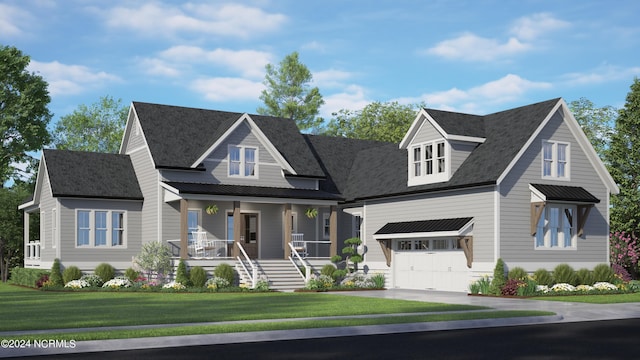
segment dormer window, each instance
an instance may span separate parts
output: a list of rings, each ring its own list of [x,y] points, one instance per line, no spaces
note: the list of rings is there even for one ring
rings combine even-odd
[[[570,176],[569,169],[570,171],[569,162],[569,144],[566,143],[544,140],[542,143],[542,178],[552,178],[556,179],[569,180]]]
[[[446,181],[448,180],[449,170],[450,165],[448,160],[448,148],[447,143],[443,140],[439,140],[416,144],[410,147],[409,156],[410,169],[409,178],[409,185],[416,185]]]
[[[250,177],[257,177],[257,154],[258,150],[257,148],[231,145],[229,149],[228,168],[229,166],[229,176]]]

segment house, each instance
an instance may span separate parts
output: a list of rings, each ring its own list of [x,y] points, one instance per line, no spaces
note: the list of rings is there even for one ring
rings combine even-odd
[[[466,291],[471,280],[491,272],[498,258],[531,271],[567,262],[578,268],[608,262],[609,195],[619,191],[562,98],[481,116],[422,108],[400,144],[301,134],[292,120],[255,115],[133,102],[119,154],[99,154],[44,149],[33,200],[19,207],[25,211],[25,267],[50,267],[54,257],[88,270],[103,261],[125,270],[145,242],[162,241],[173,250],[175,257],[213,266],[221,261],[241,261],[239,269],[251,276],[251,266],[258,267],[271,259],[287,259],[318,267],[341,250],[344,239],[355,236],[363,239],[364,271],[385,273],[388,287]],[[28,243],[29,213],[40,213],[41,224],[40,241]]]

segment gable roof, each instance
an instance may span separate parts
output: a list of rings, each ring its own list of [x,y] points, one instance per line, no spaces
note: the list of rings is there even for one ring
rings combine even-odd
[[[72,197],[139,200],[143,200],[143,196],[138,183],[133,166],[128,155],[61,150],[44,149],[42,158],[45,163],[52,192],[54,197]]]
[[[306,145],[305,141],[293,120],[274,117],[183,107],[137,102],[133,102],[132,106],[139,120],[156,168],[194,169],[194,163],[199,159],[237,123],[247,116],[253,121],[266,136],[280,154],[293,168],[298,176],[323,177],[325,176],[313,155]]]
[[[482,120],[486,140],[475,148],[447,182],[435,183],[408,187],[407,182],[408,178],[406,150],[396,145],[390,145],[364,150],[358,154],[350,173],[347,189],[343,195],[350,201],[378,197],[496,184],[501,176],[560,100],[559,98],[482,116],[461,116],[457,113],[424,109],[436,122],[441,123],[450,131],[462,132],[466,135],[471,134],[477,135],[482,127],[478,125],[469,128],[471,132],[461,122]]]

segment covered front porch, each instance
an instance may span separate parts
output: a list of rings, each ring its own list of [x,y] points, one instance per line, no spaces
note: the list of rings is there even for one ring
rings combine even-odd
[[[241,192],[247,192],[249,187],[202,184],[196,188],[173,183],[164,185],[164,201],[162,211],[162,227],[163,237],[169,246],[175,258],[195,260],[234,259],[241,257],[251,259],[288,259],[297,253],[301,258],[318,259],[327,259],[337,253],[337,201],[334,195],[310,190],[257,188],[251,187],[252,191],[258,191],[266,196],[248,196]],[[275,193],[289,197],[274,197]],[[234,191],[238,194],[227,194]]]

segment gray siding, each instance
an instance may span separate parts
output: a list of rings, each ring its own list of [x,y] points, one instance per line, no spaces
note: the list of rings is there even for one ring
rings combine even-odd
[[[608,225],[607,216],[608,191],[565,123],[560,113],[556,113],[501,184],[500,225],[500,236],[501,240],[500,255],[507,263],[530,263],[532,268],[526,270],[533,271],[547,263],[547,267],[554,263],[571,262],[577,264],[607,262]],[[535,241],[530,232],[530,205],[531,193],[529,187],[530,182],[568,186],[581,186],[601,200],[591,211],[585,227],[585,237],[577,239],[577,250],[534,250]],[[541,140],[553,140],[571,143],[569,160],[571,181],[542,179]]]
[[[52,243],[52,219],[53,209],[58,208],[57,199],[53,198],[49,179],[45,171],[43,178],[39,201],[40,213],[39,211],[40,221],[44,223],[40,225],[44,232],[39,234],[39,238],[41,243],[41,262],[46,263],[53,262],[54,259],[59,256],[60,241],[58,241],[57,248],[53,248]],[[57,215],[60,219],[60,211],[57,209]],[[58,229],[60,229],[60,222],[58,222]],[[58,235],[58,239],[60,239],[59,234]],[[44,214],[44,219],[42,218]]]
[[[137,117],[135,117],[131,126],[131,128],[128,143],[125,147],[125,153],[127,153],[138,148],[146,146],[142,133],[140,130],[140,126]]]
[[[451,174],[454,174],[460,166],[467,158],[470,154],[477,146],[478,144],[474,143],[454,141],[450,141],[451,149]]]
[[[135,201],[69,199],[60,199],[60,230],[61,262],[66,266],[90,262],[97,264],[104,262],[112,264],[126,262],[131,263],[132,257],[139,254],[141,247],[141,202]],[[126,211],[126,246],[122,248],[90,247],[76,247],[76,213],[77,209],[90,210],[119,210]]]
[[[425,120],[423,124],[416,134],[410,144],[422,143],[420,142],[431,141],[441,139],[443,139],[443,137],[429,121]]]
[[[158,209],[159,203],[159,196],[160,186],[158,183],[158,172],[154,167],[149,153],[146,147],[137,150],[129,154],[137,176],[138,180],[144,199],[144,203],[142,209],[141,221],[142,239],[143,243],[160,240],[158,223],[159,219]]]
[[[365,260],[375,262],[384,262],[385,258],[379,245],[372,236],[376,231],[389,222],[399,222],[449,218],[468,217],[474,217],[473,236],[473,250],[474,262],[493,261],[494,253],[494,194],[493,187],[486,187],[482,188],[419,195],[400,198],[372,201],[366,203],[364,216],[365,226],[365,243],[368,249]]]

